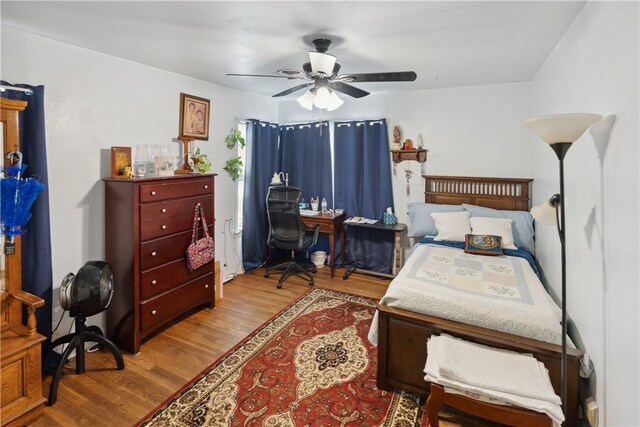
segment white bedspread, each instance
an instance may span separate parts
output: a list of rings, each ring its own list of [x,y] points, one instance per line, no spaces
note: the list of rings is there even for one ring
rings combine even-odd
[[[393,280],[380,303],[388,306],[508,333],[556,344],[561,344],[561,311],[545,290],[542,284],[526,260],[518,257],[473,255],[465,253],[462,249],[426,244],[416,246],[397,277]],[[369,333],[369,339],[375,346],[378,336],[377,311]]]
[[[427,343],[428,354],[425,370],[425,380],[444,385],[447,392],[459,393],[475,399],[502,405],[514,405],[547,414],[558,427],[564,420],[560,398],[556,395],[550,381],[548,372],[544,365],[531,356],[504,350],[496,349],[469,342],[443,334],[439,336],[432,336]]]

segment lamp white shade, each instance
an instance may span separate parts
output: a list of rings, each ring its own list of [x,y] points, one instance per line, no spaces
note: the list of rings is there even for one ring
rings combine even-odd
[[[280,174],[276,172],[272,177],[271,182],[271,184],[275,185],[282,184],[282,182],[280,178]]]
[[[556,224],[556,207],[551,204],[549,200],[545,200],[544,202],[531,208],[531,213],[534,218],[535,219],[543,224],[548,225],[552,225]]]
[[[330,105],[332,100],[331,97],[331,93],[327,87],[321,87],[317,89],[315,98],[313,102],[316,107],[320,109],[326,109]]]
[[[311,90],[307,90],[303,95],[298,98],[297,97],[297,102],[304,108],[311,111],[312,110],[315,97],[315,95]]]
[[[537,133],[539,137],[549,144],[564,143],[574,143],[589,127],[602,119],[601,115],[589,113],[567,113],[534,117],[525,121],[524,125]]]
[[[344,102],[340,97],[339,98],[335,92],[336,91],[331,91],[331,94],[330,101],[327,107],[327,111],[332,111],[340,107]]]
[[[320,52],[310,51],[309,53],[311,68],[314,73],[321,73],[328,76],[332,75],[336,60],[336,57],[332,55]]]

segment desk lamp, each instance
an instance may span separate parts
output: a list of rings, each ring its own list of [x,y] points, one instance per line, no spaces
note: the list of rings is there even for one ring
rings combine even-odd
[[[281,185],[283,180],[284,180],[285,186],[288,186],[289,176],[288,178],[288,173],[281,172],[277,172],[275,173],[274,173],[271,180],[270,185]]]
[[[548,143],[558,157],[559,162],[560,190],[559,194],[555,194],[541,204],[532,208],[531,213],[534,218],[544,224],[550,225],[555,223],[557,227],[561,246],[562,288],[562,342],[561,377],[561,397],[563,410],[566,415],[566,385],[567,345],[566,341],[567,331],[566,288],[566,256],[565,223],[564,176],[564,166],[563,161],[567,152],[574,142],[579,139],[588,128],[602,119],[602,115],[586,113],[568,113],[534,117],[525,121],[523,125],[536,132],[541,139]]]

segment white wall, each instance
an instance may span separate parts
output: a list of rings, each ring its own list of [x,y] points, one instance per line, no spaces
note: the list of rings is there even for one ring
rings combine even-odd
[[[569,314],[575,323],[587,350],[592,356],[596,371],[595,385],[596,399],[601,409],[601,426],[640,426],[638,406],[640,400],[639,361],[639,326],[638,223],[640,218],[638,201],[639,119],[639,4],[635,2],[589,2],[539,71],[532,83],[533,111],[535,115],[569,112],[589,112],[617,116],[607,146],[598,146],[590,133],[577,141],[568,153],[565,162],[565,182],[568,256],[567,265],[568,289],[567,301]],[[534,202],[538,203],[558,190],[557,160],[551,149],[535,137],[531,137],[535,141],[533,165],[534,179]],[[538,259],[551,286],[560,294],[560,247],[555,230],[539,226],[537,236]]]
[[[531,115],[530,82],[418,91],[406,91],[368,96],[357,100],[341,95],[345,101],[344,105],[335,111],[322,113],[322,120],[347,120],[387,118],[390,136],[394,125],[399,124],[403,130],[405,139],[409,138],[418,144],[418,134],[422,135],[424,147],[429,150],[426,165],[426,174],[443,175],[518,177],[528,178],[532,177],[531,158],[531,140],[527,129],[521,125]],[[397,174],[393,179],[394,201],[399,221],[407,223],[406,202],[424,201],[424,181],[421,177],[421,167],[417,162],[406,161],[397,165]],[[315,121],[319,119],[316,108],[312,113],[303,109],[294,101],[280,102],[278,117],[280,123]],[[413,173],[410,183],[410,197],[406,195],[405,169],[411,169]]]
[[[223,221],[235,217],[236,185],[222,168],[225,161],[236,154],[225,147],[224,137],[236,123],[236,117],[255,117],[274,120],[276,112],[276,104],[267,97],[256,96],[232,90],[201,81],[2,26],[2,79],[15,83],[26,83],[45,86],[45,101],[53,264],[54,289],[58,288],[65,274],[76,271],[89,259],[104,259],[104,188],[101,178],[109,175],[109,147],[114,146],[133,146],[140,144],[171,144],[176,155],[182,148],[173,140],[177,137],[179,117],[179,93],[183,92],[211,99],[210,140],[196,143],[212,160],[214,172],[219,174],[216,180],[216,224],[217,256],[222,257]],[[54,297],[54,323],[61,315],[58,299]],[[101,324],[102,318],[97,316],[90,319],[90,323]],[[59,330],[67,332],[69,324],[63,324]]]

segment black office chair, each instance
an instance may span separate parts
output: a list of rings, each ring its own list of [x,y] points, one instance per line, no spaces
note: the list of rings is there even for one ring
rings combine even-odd
[[[268,191],[266,203],[269,222],[269,232],[267,243],[270,248],[275,248],[291,251],[291,258],[287,262],[268,268],[264,274],[265,279],[269,277],[270,271],[278,269],[284,269],[277,284],[277,288],[281,288],[284,281],[292,274],[297,275],[304,274],[309,280],[309,286],[314,285],[314,277],[307,271],[317,272],[315,265],[303,266],[295,261],[295,253],[306,249],[316,244],[319,230],[317,224],[313,226],[313,234],[311,235],[305,232],[306,227],[302,220],[299,209],[300,189],[295,187],[283,186],[271,186]]]

